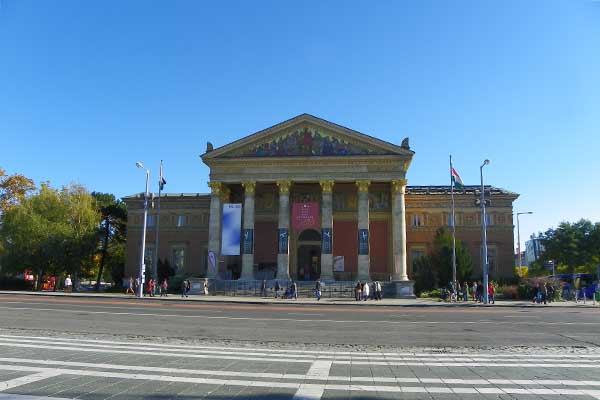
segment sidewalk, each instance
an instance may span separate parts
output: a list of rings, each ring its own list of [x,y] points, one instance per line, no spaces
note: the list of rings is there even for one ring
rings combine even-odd
[[[409,307],[441,307],[456,308],[491,307],[547,308],[552,307],[568,308],[595,307],[600,308],[600,303],[594,305],[592,301],[587,301],[586,304],[571,302],[554,302],[548,305],[534,304],[530,301],[514,300],[499,300],[494,304],[486,305],[470,301],[453,303],[442,302],[437,299],[426,298],[406,299],[384,299],[380,301],[358,301],[346,298],[323,298],[319,301],[313,298],[299,298],[295,300],[288,300],[247,296],[220,296],[190,295],[186,298],[182,298],[180,294],[171,294],[167,297],[151,297],[145,296],[142,300],[153,301],[180,301],[204,303],[254,304],[285,305],[291,304],[320,306],[324,305],[331,306],[356,306],[375,307],[386,306]],[[5,291],[0,289],[0,294],[11,295],[21,295],[47,297],[94,298],[100,298],[130,300],[140,299],[130,295],[115,293],[80,292],[67,294],[62,292]]]

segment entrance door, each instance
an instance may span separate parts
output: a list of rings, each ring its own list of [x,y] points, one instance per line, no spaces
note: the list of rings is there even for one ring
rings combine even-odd
[[[304,230],[299,236],[298,240],[297,263],[297,275],[296,279],[300,281],[310,281],[315,280],[320,277],[321,257],[321,236],[319,232],[315,230]]]

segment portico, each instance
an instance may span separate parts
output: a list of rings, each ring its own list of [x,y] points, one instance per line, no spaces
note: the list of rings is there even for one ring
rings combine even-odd
[[[407,281],[405,203],[406,173],[413,156],[406,139],[398,146],[306,114],[304,114],[217,149],[209,144],[201,160],[211,168],[209,186],[211,190],[207,273],[210,278],[220,278],[220,266],[229,264],[221,254],[221,212],[223,203],[242,203],[241,279],[259,279],[267,276],[261,266],[270,265],[276,279],[367,280],[371,279]]]

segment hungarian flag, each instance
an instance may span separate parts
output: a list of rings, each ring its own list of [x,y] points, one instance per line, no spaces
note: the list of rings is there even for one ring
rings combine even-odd
[[[458,189],[463,189],[464,187],[463,181],[462,180],[456,170],[452,167],[451,168],[451,177],[453,185]]]
[[[167,183],[163,176],[162,160],[161,163],[160,168],[159,185],[159,189],[162,191],[164,189],[164,185]]]

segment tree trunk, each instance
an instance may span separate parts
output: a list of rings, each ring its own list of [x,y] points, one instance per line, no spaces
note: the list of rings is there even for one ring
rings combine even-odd
[[[104,265],[107,252],[108,244],[110,233],[110,227],[109,218],[107,217],[105,221],[105,231],[104,240],[101,257],[98,275],[95,291],[98,292],[100,291],[100,284],[103,272]]]

